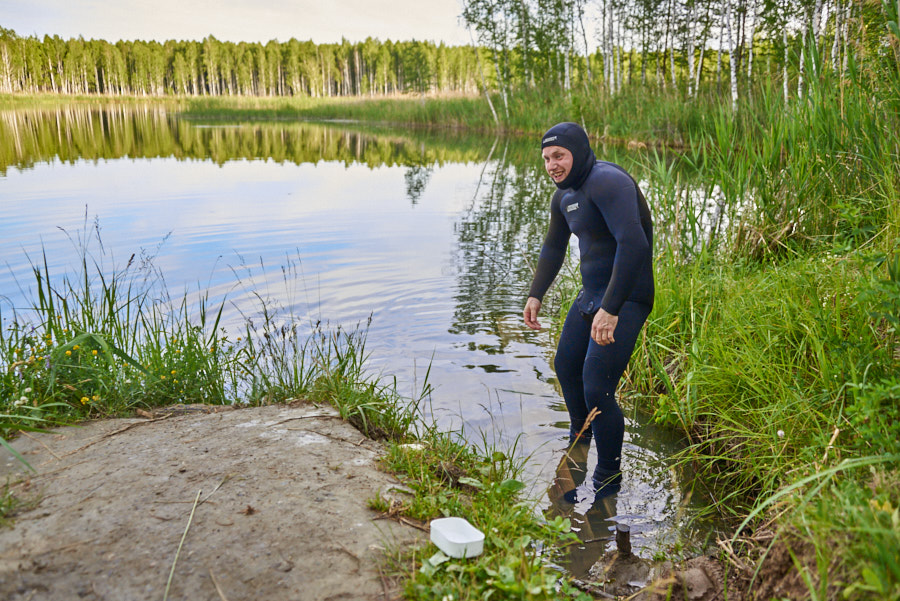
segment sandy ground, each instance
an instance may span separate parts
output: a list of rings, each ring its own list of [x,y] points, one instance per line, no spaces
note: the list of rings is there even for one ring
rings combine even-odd
[[[105,420],[17,438],[13,445],[38,472],[30,475],[3,449],[0,459],[0,474],[15,485],[20,497],[33,500],[33,506],[15,516],[12,527],[0,528],[0,600],[163,600],[178,546],[185,532],[199,492],[199,499],[172,577],[168,600],[369,600],[393,598],[397,593],[380,573],[383,551],[427,536],[422,531],[377,517],[366,502],[377,495],[403,497],[402,485],[376,467],[381,447],[338,418],[332,408],[297,405],[175,415],[161,418]]]

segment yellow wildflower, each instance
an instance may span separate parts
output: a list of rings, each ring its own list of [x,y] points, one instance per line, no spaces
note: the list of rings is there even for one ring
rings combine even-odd
[[[159,377],[163,380],[167,379],[166,378],[166,376],[164,375],[162,375]]]
[[[92,398],[92,400],[96,402],[99,401],[101,397],[98,395],[93,395]]]
[[[893,513],[894,509],[889,499],[882,504],[881,504],[875,499],[869,500],[869,504],[873,509],[877,511],[881,511],[889,513]]]
[[[98,352],[96,349],[94,350],[92,350],[92,355],[97,356]]]
[[[73,350],[78,350],[80,347],[81,346],[77,344],[73,346]]]
[[[176,373],[176,370],[172,369],[170,373],[173,375],[177,374]]]
[[[85,396],[80,399],[80,402],[84,405],[88,404],[89,400],[88,397]]]
[[[71,350],[68,350],[65,352],[66,356],[71,356],[72,352]]]

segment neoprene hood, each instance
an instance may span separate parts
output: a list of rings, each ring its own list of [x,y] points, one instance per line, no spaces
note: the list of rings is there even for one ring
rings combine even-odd
[[[573,166],[567,177],[556,185],[559,189],[580,188],[591,171],[596,161],[595,154],[591,148],[588,136],[580,125],[570,122],[564,122],[553,126],[544,134],[541,144],[541,149],[551,146],[559,146],[565,148],[573,154]]]

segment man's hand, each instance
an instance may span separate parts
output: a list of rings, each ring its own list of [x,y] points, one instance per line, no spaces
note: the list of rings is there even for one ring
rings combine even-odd
[[[527,327],[534,330],[540,330],[541,326],[537,319],[537,317],[542,305],[541,301],[534,297],[529,297],[526,302],[523,312],[524,320]]]
[[[603,346],[614,343],[614,333],[618,320],[618,316],[610,314],[603,309],[599,309],[595,315],[592,323],[591,334],[591,338],[600,345]]]

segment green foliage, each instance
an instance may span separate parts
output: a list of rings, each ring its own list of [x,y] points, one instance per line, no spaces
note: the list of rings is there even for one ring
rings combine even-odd
[[[684,461],[692,461],[725,512],[738,512],[791,481],[787,474],[807,473],[829,453],[831,434],[840,428],[843,456],[872,453],[873,444],[885,452],[898,452],[893,426],[875,435],[880,426],[894,423],[893,385],[884,382],[896,372],[895,335],[884,331],[872,314],[865,263],[824,255],[769,268],[698,264],[688,267],[665,266],[658,271],[656,307],[631,365],[635,392],[654,399],[656,421],[681,427],[692,444],[683,452]]]
[[[6,429],[27,425],[32,420],[67,421],[122,413],[137,407],[179,402],[226,403],[223,374],[228,358],[219,349],[228,340],[217,332],[219,311],[208,325],[203,311],[200,326],[190,323],[187,300],[173,307],[153,300],[158,284],[148,266],[129,265],[108,277],[101,262],[88,254],[88,248],[80,248],[80,274],[73,279],[66,275],[55,279],[44,259],[41,265],[33,265],[34,289],[31,309],[3,317],[4,326],[0,332],[0,362],[5,368],[0,377],[1,397],[7,404],[8,416],[2,425]]]
[[[19,512],[33,508],[37,503],[38,499],[24,499],[20,496],[14,495],[9,483],[7,482],[0,489],[0,527],[4,527],[10,525],[11,521]]]
[[[407,580],[407,593],[417,598],[466,598],[553,599],[570,588],[560,573],[547,563],[554,544],[571,537],[568,520],[538,521],[532,503],[520,501],[522,464],[514,448],[504,453],[485,442],[483,448],[468,447],[452,435],[424,425],[417,407],[429,390],[427,374],[419,399],[405,399],[397,393],[395,381],[375,379],[366,373],[366,328],[329,330],[315,323],[307,336],[301,335],[296,320],[260,298],[260,314],[248,319],[242,335],[232,340],[220,326],[221,308],[211,312],[204,297],[193,306],[186,296],[174,304],[153,300],[168,297],[161,275],[153,278],[152,257],[110,272],[86,247],[80,247],[80,274],[55,278],[45,261],[34,269],[35,291],[31,309],[6,321],[0,335],[0,402],[6,411],[0,418],[4,436],[39,425],[71,422],[89,417],[126,414],[133,407],[195,402],[267,404],[301,398],[334,405],[343,416],[371,436],[390,440],[385,466],[403,475],[414,494],[412,501],[398,509],[381,498],[371,500],[372,508],[424,521],[441,516],[465,516],[487,533],[486,552],[475,560],[454,561],[424,546],[404,552],[395,569]],[[25,502],[6,490],[0,496],[0,525]],[[241,274],[239,284],[256,290],[251,272]],[[284,267],[286,281],[299,277],[294,264]],[[410,573],[409,560],[417,567]]]
[[[569,584],[547,563],[553,556],[555,546],[574,537],[568,519],[558,518],[549,522],[536,521],[533,504],[519,500],[518,494],[524,486],[518,479],[522,465],[514,459],[515,451],[503,452],[488,446],[476,451],[459,443],[449,434],[431,430],[423,435],[417,444],[392,444],[384,461],[388,469],[399,474],[412,491],[411,500],[392,505],[382,498],[373,500],[370,505],[382,511],[423,521],[446,516],[463,517],[485,534],[484,553],[476,558],[452,559],[428,543],[411,549],[399,550],[393,559],[395,568],[409,578],[406,583],[406,596],[416,599],[556,599],[571,592]],[[409,563],[418,567],[414,573],[408,574]]]
[[[19,93],[51,92],[61,94],[224,96],[293,96],[320,97],[438,91],[455,93],[475,90],[476,64],[473,47],[452,47],[428,41],[383,42],[371,38],[359,43],[319,44],[291,39],[285,42],[256,43],[221,41],[210,35],[201,41],[120,41],[115,44],[102,40],[23,37],[4,29],[0,35],[0,50],[6,67],[0,75],[0,91]]]
[[[837,598],[849,600],[892,600],[900,597],[900,566],[896,551],[900,543],[900,511],[897,507],[900,485],[896,468],[899,455],[862,458],[854,468],[848,462],[816,475],[816,481],[800,482],[791,512],[784,521],[792,537],[813,542],[818,570],[799,561],[796,568],[806,579],[814,598]]]
[[[271,403],[306,397],[336,405],[346,419],[359,418],[364,432],[373,428],[393,438],[406,437],[418,416],[417,403],[400,398],[393,383],[374,380],[364,372],[364,330],[329,329],[319,322],[304,331],[301,323],[260,298],[260,316],[249,316],[242,333],[233,340],[221,326],[222,306],[212,312],[205,295],[192,302],[187,295],[172,303],[162,277],[154,270],[151,256],[118,269],[104,267],[102,253],[94,256],[87,246],[79,248],[81,272],[74,277],[52,275],[46,261],[33,267],[34,285],[30,309],[0,316],[0,436],[7,437],[17,431],[89,418],[126,414],[136,408],[185,403]],[[287,265],[285,275],[298,276],[295,266]]]

